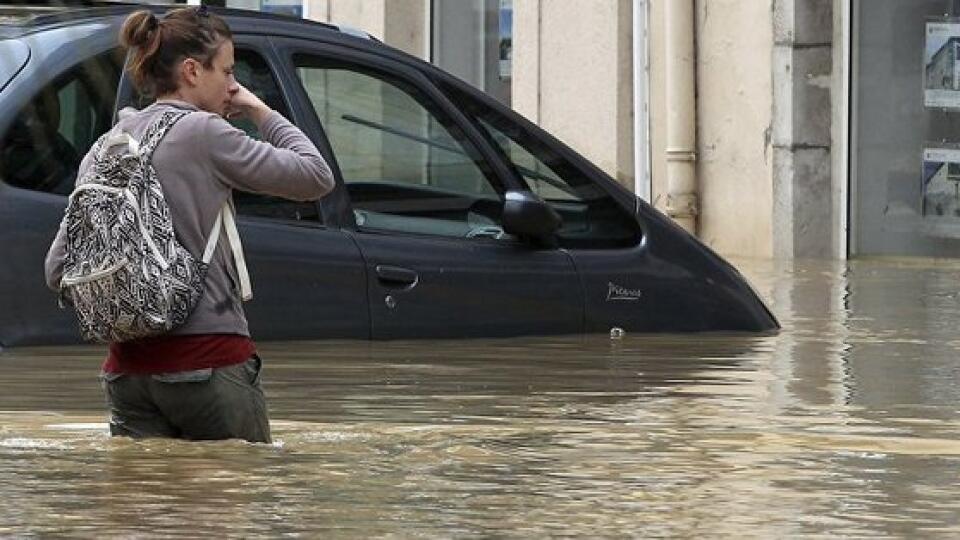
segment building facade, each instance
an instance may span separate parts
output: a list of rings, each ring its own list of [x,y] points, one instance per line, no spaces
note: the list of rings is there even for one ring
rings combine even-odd
[[[511,0],[226,0],[226,6],[267,10],[360,28],[411,54],[433,62],[491,94],[557,136],[724,255],[782,258],[840,258],[874,255],[952,257],[960,255],[960,181],[960,102],[958,53],[960,0]]]

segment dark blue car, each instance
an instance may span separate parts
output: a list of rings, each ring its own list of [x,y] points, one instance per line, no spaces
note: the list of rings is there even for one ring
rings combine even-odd
[[[466,337],[601,332],[617,327],[638,332],[773,331],[779,324],[739,273],[721,258],[562,143],[507,108],[445,72],[357,32],[323,24],[251,12],[221,10],[235,33],[237,79],[298,125],[324,153],[336,176],[337,188],[318,204],[236,193],[241,231],[257,295],[246,307],[252,330],[260,339]],[[73,313],[58,308],[55,295],[45,288],[41,264],[61,217],[81,158],[98,136],[110,128],[119,107],[144,104],[122,73],[123,55],[116,41],[120,23],[134,7],[113,6],[47,13],[21,8],[0,17],[0,344],[4,346],[78,341]],[[254,125],[239,126],[257,137]]]

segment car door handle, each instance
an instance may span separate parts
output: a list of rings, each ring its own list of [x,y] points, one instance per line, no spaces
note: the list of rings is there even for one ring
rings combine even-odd
[[[405,268],[387,265],[377,265],[375,269],[379,281],[384,285],[389,287],[412,288],[418,283],[419,276],[415,271]]]

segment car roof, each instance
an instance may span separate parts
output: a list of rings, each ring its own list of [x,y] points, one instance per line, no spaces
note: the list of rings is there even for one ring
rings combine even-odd
[[[428,73],[442,73],[438,68],[404,51],[384,43],[368,33],[348,26],[331,24],[283,15],[243,9],[225,8],[209,6],[209,11],[227,19],[233,34],[240,34],[295,38],[344,45],[392,59]],[[96,0],[59,0],[56,7],[28,5],[14,6],[0,6],[0,39],[25,37],[46,30],[102,21],[108,21],[118,29],[125,16],[136,10],[147,9],[161,15],[172,9],[189,7],[183,4],[146,4]]]
[[[183,4],[147,4],[101,1],[61,1],[56,5],[24,5],[0,6],[0,38],[17,37],[52,27],[78,23],[88,20],[118,18],[137,10],[146,9],[161,14],[171,9],[187,7]],[[318,34],[333,33],[378,42],[376,38],[363,31],[346,26],[325,23],[282,15],[241,9],[210,7],[210,11],[230,19],[231,30],[259,33],[281,34],[295,36],[319,37]],[[264,20],[272,22],[266,30],[263,26]]]

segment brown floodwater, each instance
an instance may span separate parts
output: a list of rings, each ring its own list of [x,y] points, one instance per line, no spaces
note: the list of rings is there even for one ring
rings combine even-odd
[[[733,536],[768,537],[845,535],[855,537],[960,536],[960,263],[923,260],[784,263],[736,260],[779,318],[785,330],[774,336],[589,336],[445,341],[260,343],[275,444],[110,439],[96,373],[104,351],[97,347],[11,349],[0,354],[0,536],[31,537],[70,536],[332,536],[355,537]]]

